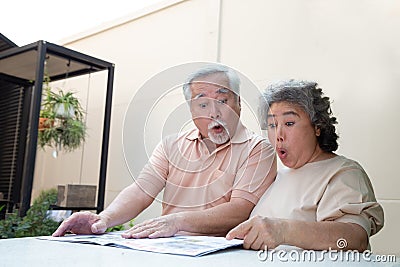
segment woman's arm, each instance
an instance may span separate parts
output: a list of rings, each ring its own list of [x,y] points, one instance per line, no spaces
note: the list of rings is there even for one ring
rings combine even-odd
[[[320,250],[337,249],[365,251],[368,246],[368,236],[365,230],[360,226],[356,224],[331,221],[314,222],[280,219],[273,219],[265,217],[256,216],[238,225],[227,234],[227,239],[231,239],[235,238],[244,239],[244,248],[258,250],[268,248],[274,248],[282,244],[295,246],[305,249]]]

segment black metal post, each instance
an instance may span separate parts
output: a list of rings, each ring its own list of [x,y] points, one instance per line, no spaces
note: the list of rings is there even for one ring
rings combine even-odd
[[[104,119],[103,130],[102,147],[100,168],[99,183],[98,195],[97,206],[97,213],[100,213],[104,208],[104,204],[105,192],[107,169],[108,153],[109,139],[111,123],[111,117],[112,97],[113,91],[114,69],[114,64],[110,67],[108,67],[108,72],[107,87],[106,98]]]
[[[36,153],[37,148],[38,126],[39,116],[41,104],[42,88],[43,84],[44,68],[47,47],[45,41],[38,41],[37,46],[38,52],[36,66],[36,73],[35,82],[33,88],[29,115],[28,118],[29,124],[26,143],[25,157],[23,171],[23,178],[21,192],[22,198],[19,213],[20,216],[25,216],[30,206],[34,174]]]

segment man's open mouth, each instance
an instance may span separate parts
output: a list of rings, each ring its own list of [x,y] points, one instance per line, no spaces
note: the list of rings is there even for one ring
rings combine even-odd
[[[212,132],[220,133],[225,130],[224,124],[216,121],[214,121],[209,124],[208,129],[214,131]]]

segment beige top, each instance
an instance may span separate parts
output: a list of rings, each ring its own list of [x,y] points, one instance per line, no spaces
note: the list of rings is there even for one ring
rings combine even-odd
[[[156,197],[159,192],[164,188],[163,203],[163,215],[186,210],[203,210],[227,202],[232,198],[242,198],[256,204],[276,175],[276,167],[274,150],[266,139],[251,132],[239,122],[236,132],[229,142],[217,148],[210,153],[206,145],[202,139],[197,129],[167,137],[155,149],[148,163],[139,175],[136,181],[143,190],[152,197]]]
[[[307,164],[299,169],[292,169],[285,167],[279,171],[276,180],[262,197],[252,212],[251,216],[257,215],[278,218],[291,219],[309,221],[328,221],[349,222],[358,224],[363,227],[370,236],[376,233],[383,227],[384,219],[383,209],[376,201],[372,185],[366,173],[358,163],[342,156],[336,156],[333,158]]]

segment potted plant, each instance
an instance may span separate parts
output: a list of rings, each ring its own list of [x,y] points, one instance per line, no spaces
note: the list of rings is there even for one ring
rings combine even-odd
[[[44,80],[43,97],[40,114],[38,141],[38,145],[43,149],[47,146],[55,148],[59,150],[63,149],[68,152],[75,150],[85,141],[86,131],[84,120],[84,111],[78,99],[73,92],[65,92],[59,88],[57,92],[52,91],[50,85],[50,78],[45,74]]]
[[[27,237],[36,236],[51,235],[56,230],[60,223],[53,220],[48,212],[51,206],[57,202],[57,190],[53,188],[51,189],[42,191],[38,197],[34,200],[32,205],[27,212],[26,216],[21,218],[18,214],[18,210],[6,215],[4,219],[0,221],[0,239],[8,238]]]

